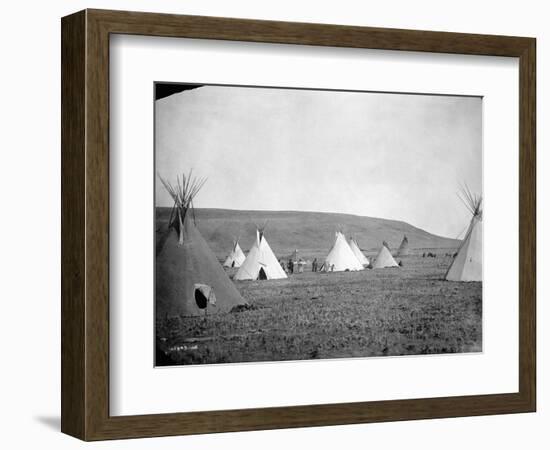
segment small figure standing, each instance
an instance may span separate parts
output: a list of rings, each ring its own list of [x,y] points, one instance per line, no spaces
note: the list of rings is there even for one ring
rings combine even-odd
[[[314,258],[313,262],[312,263],[312,272],[317,272],[317,267],[318,263],[317,262],[317,258]]]

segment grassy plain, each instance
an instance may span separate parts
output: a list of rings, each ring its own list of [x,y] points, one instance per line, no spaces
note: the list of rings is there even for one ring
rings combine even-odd
[[[157,346],[167,354],[165,360],[172,364],[201,364],[359,357],[478,352],[482,351],[482,284],[478,282],[464,283],[443,281],[444,274],[452,259],[440,251],[436,258],[423,258],[421,253],[400,258],[404,264],[401,268],[366,270],[358,272],[318,273],[307,272],[292,275],[286,280],[250,281],[235,282],[237,287],[250,306],[227,314],[210,314],[205,317],[180,317],[158,320],[157,325]]]

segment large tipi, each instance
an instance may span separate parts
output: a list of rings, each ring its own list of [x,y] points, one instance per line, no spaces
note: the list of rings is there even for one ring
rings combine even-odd
[[[361,250],[354,237],[350,237],[350,240],[349,245],[354,254],[359,261],[363,266],[367,266],[371,263]]]
[[[455,257],[446,274],[445,279],[452,281],[482,281],[482,211],[481,207],[482,201],[482,197],[473,193],[465,186],[462,191],[462,199],[472,215],[468,229]]]
[[[333,245],[326,258],[321,270],[326,271],[354,271],[361,270],[364,268],[362,263],[357,258],[347,242],[343,234],[339,230],[335,234],[335,240]]]
[[[404,235],[403,239],[396,253],[396,256],[405,256],[409,255],[409,246],[408,239],[406,235]]]
[[[397,263],[393,257],[388,247],[388,244],[384,241],[381,248],[378,253],[375,261],[373,265],[374,269],[382,268],[395,267],[399,267]]]
[[[241,248],[238,239],[235,239],[233,243],[233,247],[231,252],[224,261],[223,266],[228,267],[236,267],[236,268],[240,267],[246,258],[246,257]]]
[[[178,178],[176,187],[161,178],[162,183],[172,197],[174,202],[167,228],[157,239],[156,250],[156,282],[155,291],[156,297],[155,304],[157,317],[181,315],[186,316],[202,315],[230,311],[234,306],[246,303],[224,270],[195,225],[191,210],[194,197],[204,184],[205,179],[195,179],[190,172],[187,177]]]
[[[287,278],[286,274],[269,245],[264,234],[265,226],[261,228],[257,226],[256,239],[247,256],[234,277],[235,280],[280,279]]]

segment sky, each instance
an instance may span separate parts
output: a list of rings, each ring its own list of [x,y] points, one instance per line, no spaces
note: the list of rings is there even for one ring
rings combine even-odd
[[[250,210],[287,210],[344,213],[400,220],[438,235],[454,238],[461,237],[470,220],[470,214],[457,195],[461,185],[466,184],[473,192],[482,193],[482,98],[469,97],[221,86],[204,86],[155,101],[155,171],[166,180],[174,180],[177,175],[190,170],[208,180],[194,202],[196,207]],[[155,196],[156,206],[172,206],[171,198],[157,181]]]

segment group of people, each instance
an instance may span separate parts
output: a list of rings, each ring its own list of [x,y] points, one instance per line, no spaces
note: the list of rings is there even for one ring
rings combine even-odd
[[[304,273],[304,268],[307,264],[307,262],[301,258],[296,261],[291,258],[289,258],[286,264],[282,259],[278,260],[280,265],[286,273],[290,274],[297,273]],[[315,258],[312,263],[312,272],[317,272],[319,269],[317,258]]]

